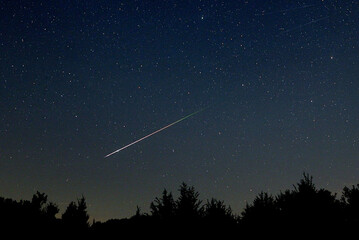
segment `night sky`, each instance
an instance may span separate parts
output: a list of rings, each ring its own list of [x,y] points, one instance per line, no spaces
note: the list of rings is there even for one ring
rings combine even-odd
[[[90,216],[98,220],[129,217],[135,213],[137,204],[145,212],[149,211],[150,202],[160,195],[165,187],[177,197],[179,185],[184,182],[195,187],[203,200],[214,197],[225,202],[237,213],[261,191],[277,194],[281,190],[290,189],[302,176],[303,171],[313,175],[316,185],[340,194],[343,187],[359,183],[359,2],[355,0],[303,0],[173,1],[76,1],[72,0],[52,1],[13,0],[0,2],[0,195],[17,199],[29,199],[38,190],[45,193],[64,211],[69,202],[85,196]],[[179,119],[204,108],[204,110],[108,158],[104,156]]]

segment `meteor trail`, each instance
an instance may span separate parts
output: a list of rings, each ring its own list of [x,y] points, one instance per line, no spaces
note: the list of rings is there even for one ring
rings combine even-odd
[[[324,16],[326,17],[323,17],[316,19],[313,20],[304,24],[302,24],[298,26],[292,28],[285,31],[284,32],[284,33],[288,33],[300,28],[304,27],[305,26],[310,25],[312,24],[326,19],[330,17],[328,16]]]
[[[282,10],[267,12],[263,11],[260,13],[255,14],[255,16],[262,16],[275,14],[280,13],[287,13],[287,12],[296,10],[308,8],[320,6],[320,4],[316,4],[318,5],[306,5],[290,8],[289,8]]]
[[[125,149],[147,138],[172,126],[194,115],[205,110],[206,108],[199,110],[184,117],[172,123],[145,136],[123,147],[111,153],[110,153],[103,158],[106,158]]]

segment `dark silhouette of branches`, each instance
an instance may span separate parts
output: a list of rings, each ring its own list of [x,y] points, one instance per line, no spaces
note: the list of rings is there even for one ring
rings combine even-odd
[[[89,216],[87,212],[87,205],[84,196],[81,197],[81,198],[77,200],[77,204],[73,201],[69,204],[66,210],[62,215],[62,220],[65,227],[70,229],[73,230],[77,229],[78,230],[84,230],[88,228],[89,226]]]
[[[156,197],[154,201],[150,204],[151,214],[154,218],[157,218],[161,220],[168,221],[172,220],[174,218],[176,209],[176,204],[173,198],[172,193],[168,193],[166,189],[165,188],[160,199]]]
[[[223,221],[232,220],[232,218],[234,218],[231,207],[224,204],[224,201],[222,201],[212,198],[209,202],[208,199],[204,209],[205,217],[207,219],[211,221]]]
[[[193,186],[188,186],[186,183],[182,183],[179,190],[180,194],[180,195],[176,202],[175,214],[180,220],[190,222],[194,221],[202,217],[204,208],[203,208],[201,199],[200,201],[199,198],[199,193],[195,190]]]
[[[289,238],[293,237],[292,233],[308,233],[319,232],[322,237],[326,234],[341,231],[342,235],[354,230],[359,222],[359,185],[343,188],[342,195],[338,200],[336,195],[325,189],[317,188],[313,181],[313,177],[308,174],[304,173],[302,179],[290,189],[285,190],[274,196],[265,192],[260,192],[251,203],[246,205],[239,217],[235,215],[230,206],[225,205],[223,201],[212,198],[203,204],[198,191],[192,186],[182,183],[178,189],[179,195],[175,200],[172,193],[164,189],[161,196],[154,199],[150,204],[150,214],[142,213],[139,206],[132,217],[123,219],[111,219],[105,222],[94,222],[90,226],[86,201],[83,196],[75,201],[70,202],[64,212],[59,216],[59,207],[54,203],[49,201],[45,193],[36,192],[30,201],[24,200],[17,201],[0,197],[0,226],[4,233],[13,229],[22,230],[28,234],[43,234],[47,232],[65,234],[72,232],[80,233],[83,237],[90,236],[100,237],[121,234],[129,234],[133,237],[144,237],[152,234],[172,237],[174,233],[194,233],[211,236],[218,233],[222,236],[227,233],[238,234],[249,236],[280,234]]]
[[[354,184],[351,188],[345,187],[344,188],[342,193],[341,202],[342,202],[344,206],[344,210],[345,222],[353,226],[357,225],[359,222],[359,185],[358,183],[355,187]]]
[[[213,198],[209,201],[208,199],[204,207],[204,216],[203,221],[206,229],[210,228],[212,233],[215,232],[221,232],[222,236],[225,232],[229,234],[227,235],[231,235],[237,224],[238,219],[239,218],[234,215],[230,206],[226,206],[223,201],[221,201]]]
[[[22,200],[18,201],[10,199],[0,198],[0,226],[3,231],[14,231],[14,228],[16,234],[20,235],[25,232],[29,234],[33,233],[50,231],[55,230],[58,226],[58,222],[55,216],[59,211],[59,209],[57,205],[51,202],[48,202],[47,197],[45,193],[36,192],[33,196],[31,201]]]
[[[242,214],[242,224],[247,227],[251,227],[254,226],[263,228],[272,225],[272,221],[277,218],[278,212],[278,208],[275,201],[274,197],[265,192],[261,192],[258,196],[256,196],[252,204],[247,204]]]

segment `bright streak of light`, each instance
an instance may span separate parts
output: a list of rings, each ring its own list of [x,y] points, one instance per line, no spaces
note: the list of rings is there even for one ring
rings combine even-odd
[[[155,131],[133,142],[129,144],[106,155],[104,158],[106,158],[123,150],[145,139],[170,127],[192,116],[196,114],[205,110],[206,108],[200,110],[190,114],[170,124]]]

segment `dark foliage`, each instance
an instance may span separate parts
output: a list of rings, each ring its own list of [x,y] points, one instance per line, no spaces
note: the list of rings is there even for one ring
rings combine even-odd
[[[194,188],[189,186],[185,183],[182,183],[179,190],[180,194],[179,198],[176,202],[175,214],[177,218],[181,221],[185,222],[190,223],[194,222],[200,219],[203,215],[203,210],[202,202],[199,198],[199,194]]]
[[[344,187],[341,198],[337,199],[336,195],[325,189],[318,189],[313,182],[313,178],[305,173],[302,179],[290,190],[286,190],[275,196],[262,192],[257,195],[251,204],[247,204],[240,217],[235,215],[230,207],[225,205],[223,201],[212,198],[203,204],[195,188],[184,183],[180,185],[178,198],[174,199],[173,195],[165,189],[160,197],[155,198],[150,205],[150,214],[142,213],[138,206],[134,216],[127,219],[112,219],[105,222],[95,222],[90,227],[86,201],[83,196],[75,202],[70,202],[63,214],[58,218],[59,209],[57,205],[48,201],[47,196],[43,193],[38,192],[34,194],[31,201],[22,200],[18,201],[10,199],[0,198],[0,226],[4,233],[11,231],[13,238],[25,233],[29,236],[34,234],[45,237],[56,235],[66,237],[73,233],[78,233],[88,237],[99,237],[129,234],[133,237],[141,237],[153,235],[160,237],[184,236],[189,233],[203,236],[230,235],[254,236],[264,235],[290,238],[308,234],[320,234],[320,236],[334,236],[337,232],[342,237],[354,230],[359,222],[359,185],[349,187]]]
[[[158,220],[169,221],[173,220],[175,215],[176,209],[176,204],[173,198],[172,193],[168,193],[166,189],[165,188],[160,199],[156,197],[154,201],[150,204],[151,214],[154,218]]]
[[[8,233],[13,233],[12,236],[21,236],[25,233],[29,234],[31,233],[42,232],[42,233],[51,231],[56,229],[58,225],[58,221],[55,216],[59,211],[59,209],[56,204],[47,201],[47,197],[44,193],[36,192],[33,196],[31,201],[17,201],[10,199],[0,198],[0,225],[3,233],[10,232]]]
[[[81,231],[86,230],[89,226],[88,219],[89,221],[89,216],[87,213],[87,207],[86,202],[84,196],[81,196],[83,197],[77,200],[77,205],[75,202],[71,202],[68,206],[66,210],[62,215],[62,221],[64,225],[67,229],[71,229],[72,231],[76,230]]]
[[[342,204],[343,202],[344,210],[345,222],[351,226],[349,227],[358,226],[359,222],[359,184],[356,186],[352,186],[352,188],[344,187],[341,199]]]
[[[262,192],[257,196],[256,196],[252,204],[247,204],[243,212],[242,213],[242,217],[241,222],[244,226],[248,228],[252,226],[256,227],[265,228],[268,226],[272,225],[272,223],[278,216],[279,211],[274,198],[266,193]]]

